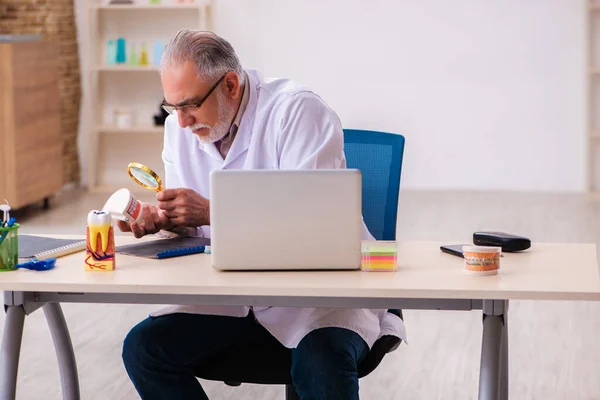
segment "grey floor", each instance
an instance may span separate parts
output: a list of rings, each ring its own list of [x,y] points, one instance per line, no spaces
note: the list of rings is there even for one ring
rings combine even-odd
[[[527,235],[537,242],[598,242],[600,238],[599,218],[600,204],[580,195],[423,192],[405,192],[401,195],[398,231],[399,240],[469,240],[475,230],[502,230]],[[600,399],[600,303],[514,301],[510,309],[510,399]],[[481,313],[475,312],[406,311],[405,315],[410,344],[387,356],[376,371],[361,381],[361,399],[476,399],[481,335]],[[65,304],[64,309],[72,335],[79,367],[83,399],[113,400],[138,398],[126,375],[120,359],[121,342],[128,330],[157,306],[121,305],[81,305]],[[42,312],[36,312],[27,318],[23,343],[18,385],[18,399],[61,399],[59,377],[50,336]],[[75,191],[56,196],[49,212],[32,206],[18,214],[24,233],[84,233],[87,212],[102,206],[107,196]],[[248,385],[232,389],[220,383],[202,382],[212,399],[283,399],[283,388]],[[5,317],[0,313],[0,327]]]

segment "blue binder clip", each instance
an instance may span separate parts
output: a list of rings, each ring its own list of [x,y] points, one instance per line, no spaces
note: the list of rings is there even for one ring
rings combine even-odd
[[[52,258],[41,260],[35,259],[37,258],[33,258],[28,261],[24,263],[18,264],[17,263],[16,268],[21,268],[33,270],[38,271],[44,271],[53,269],[55,266],[56,258]]]

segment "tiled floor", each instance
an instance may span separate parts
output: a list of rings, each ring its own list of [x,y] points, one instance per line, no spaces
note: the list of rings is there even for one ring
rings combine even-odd
[[[398,239],[469,240],[473,231],[486,229],[503,230],[529,236],[535,241],[598,242],[600,238],[599,215],[600,205],[581,195],[420,192],[406,192],[401,194],[398,230]],[[600,399],[600,303],[548,302],[527,302],[511,302],[510,325],[510,399],[578,400]],[[477,399],[478,371],[481,335],[481,314],[476,312],[405,311],[410,344],[387,356],[376,371],[361,381],[361,399]],[[128,330],[157,306],[123,305],[79,305],[67,304],[63,306],[71,332],[78,361],[83,399],[105,400],[134,399],[138,398],[126,375],[120,359],[121,343]],[[19,375],[18,399],[61,399],[59,377],[51,340],[42,311],[27,317]],[[103,206],[107,194],[89,194],[76,191],[57,196],[48,212],[35,207],[17,213],[24,233],[84,233],[87,211]],[[249,385],[233,388],[214,382],[203,382],[208,393],[213,399],[283,399],[283,388]],[[5,318],[0,312],[0,327]]]

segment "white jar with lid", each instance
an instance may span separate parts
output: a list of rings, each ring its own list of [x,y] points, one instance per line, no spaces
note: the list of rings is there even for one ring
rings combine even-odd
[[[128,189],[123,188],[118,190],[109,197],[103,208],[103,211],[111,214],[112,218],[128,222],[134,220],[139,223],[142,219],[142,203],[135,198]]]

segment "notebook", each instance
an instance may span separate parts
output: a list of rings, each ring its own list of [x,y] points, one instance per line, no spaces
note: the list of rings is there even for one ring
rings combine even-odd
[[[54,258],[66,255],[85,250],[86,246],[86,240],[78,239],[63,239],[33,235],[19,234],[18,239],[19,258],[30,258],[34,257],[40,259]]]
[[[177,237],[173,238],[160,239],[134,244],[117,246],[115,250],[118,253],[140,257],[157,259],[161,259],[188,255],[191,254],[204,253],[206,246],[210,246],[210,239],[199,237]]]

